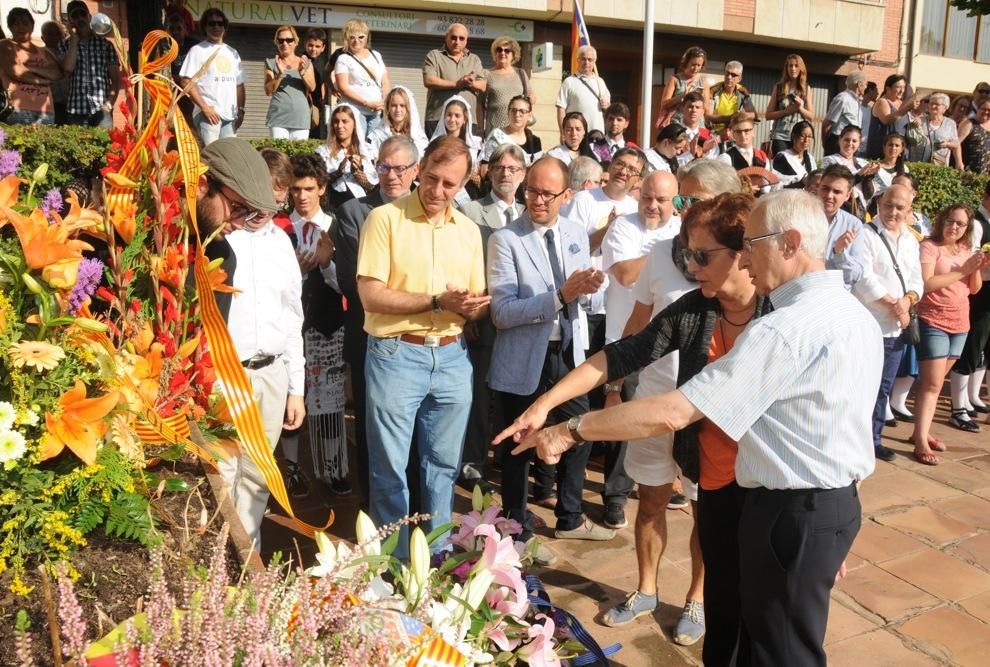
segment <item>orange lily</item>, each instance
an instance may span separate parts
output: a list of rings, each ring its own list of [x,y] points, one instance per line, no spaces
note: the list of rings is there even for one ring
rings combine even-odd
[[[115,390],[101,397],[86,398],[86,387],[81,381],[77,380],[74,387],[62,395],[58,401],[62,411],[58,417],[46,412],[47,435],[42,439],[41,454],[41,461],[55,457],[67,447],[89,466],[95,462],[98,445],[108,427],[105,418],[118,403],[119,393]]]
[[[0,180],[0,206],[9,207],[17,203],[19,196],[19,188],[23,181],[15,176],[11,175]]]
[[[137,204],[133,200],[131,194],[112,195],[110,199],[110,216],[111,222],[117,232],[126,244],[129,244],[133,239],[136,229]]]
[[[57,217],[67,229],[69,231],[74,231],[80,229],[98,228],[102,227],[103,221],[102,215],[96,211],[80,206],[77,195],[71,191],[68,194],[68,200],[70,207],[68,212],[64,218]]]
[[[69,229],[62,223],[51,224],[40,209],[36,208],[28,218],[10,208],[0,205],[0,212],[16,229],[29,269],[41,269],[43,279],[55,288],[70,289],[75,283],[77,271],[84,250],[93,250],[93,247],[81,240],[69,238]]]

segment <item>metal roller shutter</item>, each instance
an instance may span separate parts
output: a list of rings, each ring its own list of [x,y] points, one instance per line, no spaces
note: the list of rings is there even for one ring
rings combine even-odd
[[[272,41],[275,27],[269,28],[251,28],[240,26],[231,26],[226,42],[238,52],[241,58],[245,76],[245,119],[237,135],[243,138],[260,138],[269,136],[266,120],[270,98],[264,93],[264,60],[275,55],[275,47]]]
[[[755,69],[745,68],[743,74],[743,83],[751,93],[752,102],[756,111],[762,115],[766,110],[774,87],[780,76],[780,72],[763,69]],[[820,123],[825,116],[829,99],[832,95],[831,78],[826,76],[816,75],[810,75],[809,80],[815,107],[815,120],[814,124],[816,139],[813,153],[817,163],[822,160],[822,145],[819,137]],[[772,123],[764,120],[757,124],[757,136],[756,145],[769,140]]]

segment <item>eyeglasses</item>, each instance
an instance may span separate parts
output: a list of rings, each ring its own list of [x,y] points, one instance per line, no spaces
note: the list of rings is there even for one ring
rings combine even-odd
[[[613,162],[610,167],[610,171],[613,168],[616,173],[620,172],[631,175],[637,175],[641,173],[641,168],[638,166],[634,166],[627,163],[617,162]]]
[[[351,39],[363,40],[367,38],[367,35],[361,34],[357,34],[359,35],[352,35],[348,38]]]
[[[290,44],[295,42],[295,38],[290,37],[288,38],[277,38],[277,42],[280,44]]]
[[[737,78],[741,77],[741,73],[735,72],[725,72],[725,76],[729,77],[730,78]]]
[[[509,108],[508,111],[511,114],[523,114],[528,113],[531,111],[529,109],[523,108]]]
[[[210,28],[217,28],[215,27],[226,28],[226,22],[218,20],[216,21],[207,21],[206,25]]]
[[[377,173],[381,176],[386,176],[390,171],[394,172],[397,176],[402,177],[406,171],[417,165],[415,161],[406,165],[392,165],[380,162],[375,167]]]
[[[743,238],[743,249],[748,253],[753,253],[753,244],[760,241],[776,237],[783,234],[783,231],[779,231],[750,238]]]
[[[231,205],[230,208],[230,220],[240,220],[244,223],[250,223],[258,219],[263,219],[273,215],[269,212],[248,208],[239,203],[229,200]]]
[[[508,173],[514,175],[519,173],[525,171],[526,168],[512,165],[505,165],[497,164],[491,166],[490,169],[492,171],[499,171]]]
[[[567,188],[557,193],[555,193],[527,188],[525,190],[525,195],[535,201],[542,199],[545,204],[549,204],[562,195],[567,191]]]
[[[496,53],[512,54],[514,50],[510,47],[496,47],[495,50]]]
[[[703,267],[708,266],[711,259],[710,255],[715,252],[732,249],[726,247],[720,247],[711,249],[699,250],[681,249],[682,258],[685,265],[694,260],[697,265]]]
[[[736,133],[745,134],[750,133],[754,131],[754,127],[751,127],[747,128],[732,128],[731,132]]]
[[[946,220],[942,226],[949,227],[951,226],[966,227],[969,225],[969,221],[964,221]]]
[[[672,199],[673,205],[676,211],[679,213],[686,211],[693,204],[704,200],[704,198],[687,196],[675,195]]]

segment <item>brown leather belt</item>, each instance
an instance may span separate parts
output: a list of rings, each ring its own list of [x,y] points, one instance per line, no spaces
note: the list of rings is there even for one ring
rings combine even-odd
[[[404,334],[399,337],[401,341],[428,347],[440,347],[459,341],[460,335],[440,336],[420,336],[409,334]]]

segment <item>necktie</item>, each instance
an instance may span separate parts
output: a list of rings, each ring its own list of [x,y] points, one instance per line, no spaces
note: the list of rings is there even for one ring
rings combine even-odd
[[[553,229],[549,229],[544,236],[547,247],[550,265],[553,277],[555,289],[559,289],[564,284],[565,280],[559,258],[557,252]],[[562,348],[566,348],[570,342],[572,334],[571,325],[568,309],[568,304],[564,304],[562,308],[558,311],[558,322],[561,328],[561,342]]]
[[[505,209],[505,224],[507,225],[511,223],[514,219],[515,215],[514,208],[510,206]]]

